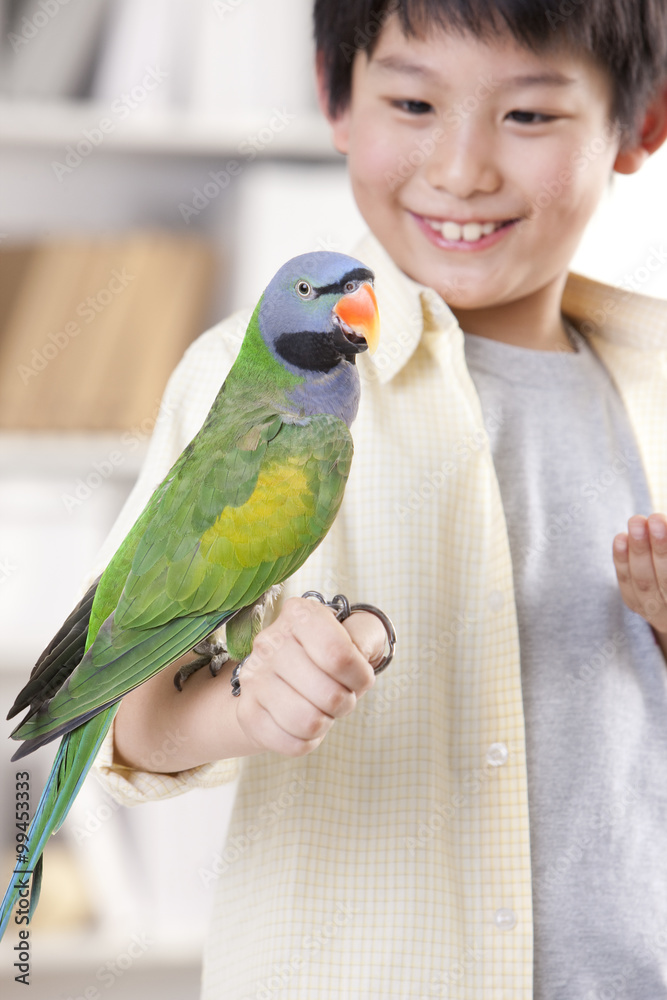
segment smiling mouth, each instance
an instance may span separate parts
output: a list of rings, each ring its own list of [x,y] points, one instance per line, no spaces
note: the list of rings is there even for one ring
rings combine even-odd
[[[496,232],[520,220],[516,218],[499,221],[472,221],[461,223],[451,220],[443,220],[419,216],[427,225],[446,240],[452,242],[476,243],[485,236],[489,236]]]

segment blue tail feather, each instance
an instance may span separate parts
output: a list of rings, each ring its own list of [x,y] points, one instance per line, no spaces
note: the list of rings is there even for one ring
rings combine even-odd
[[[42,868],[42,853],[49,836],[60,828],[94,760],[119,706],[118,702],[98,714],[63,738],[28,832],[25,848],[16,864],[10,883],[0,907],[0,940],[3,935],[18,901],[31,895],[27,919],[31,919],[39,897]]]

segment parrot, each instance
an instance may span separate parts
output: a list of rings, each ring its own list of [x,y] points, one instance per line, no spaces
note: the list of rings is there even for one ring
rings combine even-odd
[[[358,409],[361,391],[356,355],[379,344],[379,319],[373,272],[356,258],[328,250],[298,255],[281,266],[263,292],[247,326],[239,352],[202,425],[161,482],[103,572],[92,585],[39,658],[7,718],[29,709],[10,737],[23,742],[11,760],[17,760],[52,740],[62,737],[50,774],[22,845],[0,911],[0,939],[18,901],[31,919],[39,898],[45,843],[61,826],[93,762],[124,695],[191,650],[202,655],[175,674],[178,689],[193,671],[207,665],[214,676],[228,659],[243,661],[261,627],[268,595],[300,567],[330,529],[341,504],[354,450],[350,428]],[[212,634],[225,625],[224,644]]]

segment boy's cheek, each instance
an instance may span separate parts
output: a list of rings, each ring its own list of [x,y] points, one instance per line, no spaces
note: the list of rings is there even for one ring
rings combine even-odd
[[[384,142],[369,143],[360,155],[350,159],[349,169],[354,188],[366,198],[371,198],[375,201],[383,201],[392,195],[396,188],[404,183],[404,179],[399,170],[401,159],[400,151]]]
[[[375,181],[384,176],[385,172],[394,168],[396,162],[402,151],[402,144],[389,128],[378,127],[378,123],[370,119],[363,119],[356,123],[350,138],[349,166],[350,172],[360,177]]]

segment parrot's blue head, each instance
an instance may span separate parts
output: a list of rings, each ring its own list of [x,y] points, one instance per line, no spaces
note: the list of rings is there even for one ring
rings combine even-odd
[[[259,312],[259,326],[262,338],[273,355],[288,370],[305,380],[290,397],[307,412],[334,412],[350,423],[356,413],[359,396],[359,381],[355,364],[356,354],[369,348],[372,352],[377,345],[379,330],[377,304],[373,288],[374,273],[357,259],[338,253],[323,251],[304,254],[290,259],[277,272],[265,290]]]
[[[377,304],[373,290],[374,273],[357,259],[338,253],[322,251],[300,255],[291,259],[280,268],[266,288],[259,314],[259,324],[263,339],[276,358],[293,372],[306,376],[310,373],[325,373],[346,362],[354,365],[356,353],[376,346],[378,334]]]

